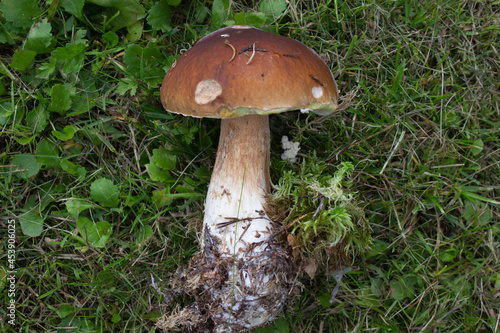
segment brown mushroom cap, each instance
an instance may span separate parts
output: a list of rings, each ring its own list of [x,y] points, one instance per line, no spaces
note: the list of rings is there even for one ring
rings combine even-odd
[[[168,71],[163,81],[161,89],[161,98],[164,108],[172,112],[195,117],[229,118],[252,114],[269,114],[298,109],[310,109],[328,113],[334,112],[337,106],[338,90],[333,75],[327,66],[313,50],[298,41],[247,26],[230,26],[216,31],[199,40],[193,47],[181,55]]]

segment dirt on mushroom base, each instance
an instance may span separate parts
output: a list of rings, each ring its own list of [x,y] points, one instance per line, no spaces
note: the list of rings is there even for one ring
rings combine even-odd
[[[290,299],[289,295],[297,294],[297,270],[291,256],[291,249],[286,242],[282,233],[269,238],[272,242],[267,242],[265,251],[255,254],[250,250],[237,258],[221,255],[217,250],[216,242],[205,229],[204,240],[206,245],[204,250],[193,257],[188,265],[179,269],[171,280],[170,289],[166,292],[173,297],[180,295],[186,295],[194,299],[193,303],[180,311],[176,310],[157,321],[157,327],[166,331],[175,331],[188,332],[198,329],[207,329],[214,332],[242,332],[262,326],[284,315],[287,306],[286,302]],[[255,293],[259,290],[267,290],[265,295]]]

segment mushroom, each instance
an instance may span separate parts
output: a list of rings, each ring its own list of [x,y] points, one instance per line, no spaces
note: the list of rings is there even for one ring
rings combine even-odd
[[[216,31],[199,40],[194,46],[180,56],[166,74],[161,87],[161,100],[166,110],[187,116],[221,118],[221,130],[215,165],[207,194],[202,234],[202,251],[192,261],[184,279],[195,297],[203,293],[203,301],[199,297],[197,308],[203,308],[215,325],[215,332],[223,332],[227,329],[237,331],[256,328],[282,315],[287,301],[286,278],[288,257],[282,245],[274,239],[279,225],[270,219],[266,210],[266,196],[270,190],[270,135],[268,115],[298,109],[312,110],[324,115],[336,111],[338,91],[333,75],[327,66],[313,50],[298,41],[248,26],[229,26]]]

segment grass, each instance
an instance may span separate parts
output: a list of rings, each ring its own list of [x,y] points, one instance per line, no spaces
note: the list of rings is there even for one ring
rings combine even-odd
[[[0,6],[0,120],[1,132],[0,171],[0,236],[7,241],[0,246],[0,281],[2,332],[152,332],[158,317],[190,302],[186,299],[167,300],[151,287],[152,282],[167,288],[169,275],[188,261],[198,249],[195,222],[201,215],[218,139],[218,120],[194,119],[164,113],[159,98],[159,83],[177,56],[208,32],[228,23],[251,24],[300,40],[317,51],[331,67],[340,89],[342,111],[328,118],[294,112],[271,117],[273,182],[277,184],[284,170],[296,168],[281,161],[281,136],[300,142],[302,158],[316,152],[318,161],[331,175],[343,161],[355,165],[350,179],[357,207],[362,207],[373,238],[372,250],[351,260],[352,271],[346,274],[333,304],[328,302],[336,281],[331,274],[317,273],[312,281],[306,274],[299,279],[304,287],[285,317],[259,332],[409,332],[500,332],[500,80],[500,3],[496,1],[289,1],[232,1],[183,1],[143,2],[125,1],[129,6],[68,0],[64,1],[4,0]],[[10,300],[15,300],[15,318],[8,317]],[[11,270],[15,270],[15,283],[10,283]]]

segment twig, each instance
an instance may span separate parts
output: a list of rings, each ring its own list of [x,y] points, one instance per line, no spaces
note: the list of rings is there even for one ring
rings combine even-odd
[[[230,60],[229,60],[230,62],[235,58],[236,54],[236,50],[232,44],[226,39],[225,42],[226,45],[230,46],[233,51],[233,54]]]
[[[315,81],[323,87],[325,87],[325,84],[321,82],[318,78],[310,74],[309,76]]]
[[[230,217],[226,217],[224,218],[228,221],[217,223],[217,227],[219,228],[223,228],[235,223],[240,222],[248,222],[257,219],[265,219],[265,217],[252,217],[242,218]]]
[[[256,42],[252,44],[253,46],[253,50],[252,55],[251,55],[249,60],[246,64],[246,65],[250,65],[249,64],[252,60],[255,54],[255,46]]]
[[[253,50],[263,52],[268,52],[268,50],[264,49],[255,48],[255,44],[258,42],[255,42],[250,45],[244,48],[237,53],[240,54],[241,54],[252,49]]]

